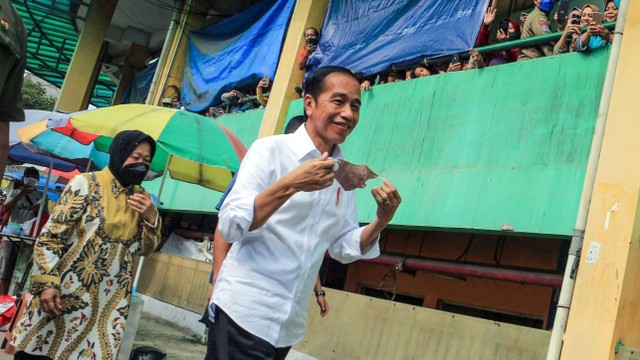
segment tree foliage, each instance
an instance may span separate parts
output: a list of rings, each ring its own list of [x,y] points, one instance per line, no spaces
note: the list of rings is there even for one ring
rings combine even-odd
[[[47,95],[45,87],[41,84],[32,80],[28,77],[25,76],[22,90],[23,90],[24,109],[32,109],[52,111],[54,108],[55,102],[55,98]]]

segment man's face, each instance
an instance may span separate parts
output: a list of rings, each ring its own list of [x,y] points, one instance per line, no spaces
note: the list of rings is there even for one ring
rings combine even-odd
[[[307,41],[310,39],[317,39],[318,37],[318,36],[317,32],[313,29],[307,29],[304,34],[305,41]]]
[[[321,152],[330,151],[334,145],[343,143],[358,123],[361,103],[360,87],[358,81],[349,75],[340,73],[332,73],[325,78],[322,91],[315,100],[311,94],[305,95],[304,102],[308,119],[307,124],[307,130],[315,145]]]

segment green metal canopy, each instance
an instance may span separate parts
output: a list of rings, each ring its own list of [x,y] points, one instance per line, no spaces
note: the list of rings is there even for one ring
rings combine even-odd
[[[27,60],[27,70],[37,76],[56,86],[61,87],[68,69],[78,41],[78,31],[75,20],[86,20],[76,14],[80,5],[89,6],[89,0],[12,0],[13,5],[21,15],[28,33]],[[97,107],[109,106],[117,87],[116,83],[104,74],[100,73],[90,102]]]

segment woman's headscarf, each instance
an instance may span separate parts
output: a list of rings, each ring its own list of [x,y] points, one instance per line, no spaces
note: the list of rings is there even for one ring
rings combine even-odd
[[[120,132],[114,137],[109,149],[110,155],[109,165],[108,166],[111,172],[121,185],[125,187],[130,186],[123,180],[122,169],[124,163],[129,156],[138,145],[143,142],[149,143],[151,152],[151,159],[154,156],[156,149],[155,141],[150,136],[139,130],[126,130]]]
[[[589,4],[587,4],[583,6],[581,10],[581,15],[585,8],[591,8],[594,13],[596,12],[600,12],[600,11],[599,7]]]
[[[513,27],[515,32],[520,36],[521,35],[521,31],[520,24],[516,21],[509,18],[508,18],[504,20],[506,20],[510,22]]]
[[[620,0],[605,0],[605,7],[606,9],[606,4],[611,1],[613,1],[617,9],[618,8],[619,10],[620,6]]]

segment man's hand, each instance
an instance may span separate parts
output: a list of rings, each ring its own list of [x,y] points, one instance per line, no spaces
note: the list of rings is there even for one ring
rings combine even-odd
[[[56,288],[48,288],[41,292],[39,296],[41,308],[47,313],[52,316],[56,316],[60,315],[62,308],[60,290]]]
[[[519,18],[520,22],[523,24],[525,23],[528,16],[529,15],[525,13],[521,13],[520,17]]]
[[[479,59],[481,55],[480,54],[477,50],[473,49],[471,49],[469,50],[470,54],[470,61],[475,62],[477,62]]]
[[[484,25],[488,26],[492,24],[495,19],[497,9],[490,6],[489,6],[486,11],[484,17]]]
[[[209,289],[208,291],[207,300],[207,304],[209,304],[212,296],[213,295],[214,285],[215,287],[215,282],[211,284]]]
[[[360,85],[360,89],[364,91],[372,89],[371,88],[371,84],[369,80],[364,80]]]
[[[327,315],[329,311],[329,305],[324,295],[319,295],[321,296],[316,296],[316,300],[319,306],[320,310],[320,316],[323,317]]]
[[[395,186],[388,180],[384,178],[382,186],[372,189],[372,194],[378,205],[376,214],[378,219],[386,225],[390,222],[402,200]]]
[[[553,19],[557,26],[558,30],[563,31],[565,28],[567,21],[566,17],[564,21],[559,21],[557,11],[554,15]]]
[[[588,26],[587,31],[590,35],[598,35],[600,31],[599,26],[595,22],[591,22]]]
[[[333,169],[334,165],[334,161],[328,158],[328,153],[325,152],[322,156],[305,162],[293,170],[285,176],[290,183],[293,189],[297,191],[317,191],[328,187],[332,185],[334,178],[334,174]]]
[[[597,31],[597,33],[603,40],[608,41],[608,40],[610,36],[610,31],[602,26],[603,25],[596,25]]]
[[[574,24],[568,24],[564,30],[565,33],[574,35],[575,36],[580,34],[581,30],[581,29],[580,25]]]
[[[150,224],[155,224],[157,216],[157,211],[148,192],[145,192],[141,194],[137,193],[130,196],[127,201],[129,205],[132,209],[140,214],[144,220]]]
[[[498,29],[496,36],[497,41],[501,42],[505,42],[509,40],[509,36],[502,30],[504,29]]]
[[[449,68],[448,66],[447,72],[461,71],[462,70],[462,66],[461,63],[457,62],[459,63],[450,63]]]
[[[312,55],[315,51],[317,47],[316,45],[306,44],[305,49],[306,50],[306,54],[304,54],[308,57]]]

